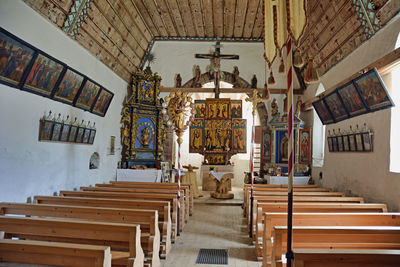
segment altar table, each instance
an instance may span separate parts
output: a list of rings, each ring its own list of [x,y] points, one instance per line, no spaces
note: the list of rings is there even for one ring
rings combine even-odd
[[[161,170],[153,169],[117,169],[117,181],[124,181],[145,182],[161,182],[162,172]]]
[[[281,185],[288,185],[288,176],[266,176],[266,181],[267,179],[268,184]],[[293,184],[296,185],[307,185],[310,178],[309,176],[294,176]]]

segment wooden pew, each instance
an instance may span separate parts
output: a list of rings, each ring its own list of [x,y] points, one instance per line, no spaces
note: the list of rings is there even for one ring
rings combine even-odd
[[[0,262],[20,263],[31,264],[39,264],[55,266],[76,267],[86,266],[101,267],[111,267],[111,254],[109,246],[100,246],[55,242],[24,240],[0,239]]]
[[[393,227],[371,226],[319,226],[295,226],[293,229],[293,249],[379,249],[395,249],[400,250],[400,227],[392,226]],[[286,250],[286,242],[287,226],[274,226],[273,239],[274,240],[271,263],[272,267],[282,267],[282,255]],[[267,266],[267,263],[263,262],[263,267]]]
[[[338,226],[400,226],[400,213],[293,213],[293,226],[329,226],[333,225]],[[273,227],[278,226],[287,226],[287,213],[264,213],[263,215],[265,223],[262,238],[263,245],[262,250],[262,257],[268,260],[271,256],[272,250],[272,245]]]
[[[140,188],[166,188],[173,189],[177,190],[178,184],[176,183],[160,183],[144,182],[140,182],[118,181],[110,181],[110,184],[114,185],[118,186],[118,187],[122,186]],[[181,188],[185,190],[185,195],[188,189],[190,204],[189,212],[191,216],[192,215],[194,211],[194,192],[193,185],[188,183],[181,183]],[[102,186],[104,185],[96,184],[96,186]],[[108,184],[103,184],[107,186],[110,185]]]
[[[145,201],[146,200],[166,201],[170,202],[171,212],[171,226],[172,236],[177,236],[178,232],[177,231],[177,198],[176,194],[172,195],[168,194],[150,194],[118,192],[105,192],[97,191],[99,192],[81,191],[60,191],[60,196],[73,197],[86,197],[120,199],[127,199],[132,200],[132,199]]]
[[[399,266],[400,260],[400,250],[377,250],[369,249],[367,250],[355,249],[294,249],[294,259],[292,267],[317,267],[321,266],[328,267],[392,267]]]
[[[149,266],[158,267],[161,265],[159,256],[160,248],[160,234],[158,226],[158,212],[154,210],[122,209],[104,208],[81,206],[64,206],[56,205],[11,203],[0,203],[0,215],[15,215],[38,216],[60,218],[67,218],[89,220],[105,222],[131,223],[140,224],[141,232],[141,244],[145,254],[145,262],[149,264]]]
[[[80,220],[53,218],[30,218],[7,216],[0,216],[0,231],[5,232],[5,237],[10,238],[15,237],[27,239],[83,244],[104,245],[111,247],[112,263],[113,266],[127,266],[140,267],[144,266],[144,256],[141,244],[141,233],[139,224],[113,223],[88,221]]]
[[[293,212],[298,213],[367,213],[378,213],[387,212],[387,208],[386,204],[368,203],[364,203],[360,204],[356,203],[293,203]],[[262,260],[263,256],[263,245],[264,223],[264,213],[287,213],[287,203],[258,203],[257,208],[257,215],[255,223],[256,228],[255,237],[255,241],[256,253],[258,260]]]
[[[123,193],[129,193],[136,196],[136,198],[139,198],[153,200],[157,200],[159,199],[166,200],[166,197],[173,198],[177,199],[177,195],[175,191],[168,192],[150,193],[145,191],[143,192],[138,192],[138,189],[130,188],[117,188],[97,187],[81,187],[81,191],[90,192],[100,192]],[[188,208],[188,202],[183,198],[181,198],[181,203],[179,211],[180,227],[180,233],[185,226],[186,219],[189,215],[185,213]],[[178,211],[178,205],[175,210]],[[183,191],[181,193],[183,196]]]
[[[164,260],[169,253],[171,248],[171,238],[174,242],[177,236],[172,236],[171,227],[170,202],[166,201],[135,200],[123,199],[113,199],[70,197],[42,196],[34,196],[34,203],[39,204],[45,204],[66,205],[79,206],[102,207],[107,207],[120,209],[122,208],[133,209],[158,210],[159,227],[161,239],[160,256]]]

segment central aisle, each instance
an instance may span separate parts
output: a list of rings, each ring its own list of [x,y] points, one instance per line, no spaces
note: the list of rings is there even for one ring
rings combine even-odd
[[[167,260],[161,264],[165,267],[182,267],[197,266],[201,267],[214,266],[257,267],[261,266],[261,262],[256,262],[255,249],[251,244],[248,234],[242,209],[240,205],[222,205],[225,203],[220,203],[212,205],[196,203],[195,200],[194,214],[189,220],[177,242],[173,246]],[[200,248],[215,249],[228,249],[229,256],[228,265],[217,265],[195,264],[197,257]],[[203,202],[201,197],[198,202]],[[204,195],[208,194],[204,191]]]

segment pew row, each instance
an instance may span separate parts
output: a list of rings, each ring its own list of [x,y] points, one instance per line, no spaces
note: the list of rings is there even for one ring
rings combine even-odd
[[[139,224],[113,223],[88,221],[72,219],[48,218],[31,218],[7,216],[0,216],[0,231],[5,232],[4,236],[9,239],[16,238],[32,240],[61,242],[72,243],[111,246],[112,266],[127,266],[140,267],[144,266],[144,254],[141,245],[141,233]]]
[[[102,246],[92,245],[76,244],[56,242],[39,241],[29,240],[22,240],[0,239],[0,262],[16,263],[35,264],[70,267],[92,266],[95,267],[111,267],[111,254],[109,246]]]
[[[400,249],[400,227],[364,226],[295,226],[293,229],[293,249],[380,249],[384,250],[391,249]],[[271,263],[272,267],[283,267],[282,254],[286,252],[286,244],[287,226],[275,226],[273,233],[273,241],[272,259]],[[268,262],[263,261],[263,267],[268,266]]]
[[[143,210],[102,208],[94,207],[72,206],[26,204],[16,203],[4,203],[0,203],[0,215],[15,215],[38,216],[60,218],[80,219],[104,222],[131,223],[140,224],[141,234],[141,245],[145,255],[145,264],[153,267],[158,267],[161,265],[159,256],[160,250],[160,234],[158,226],[158,212],[155,210]]]
[[[171,239],[175,240],[176,236],[172,236],[171,227],[170,202],[166,201],[135,200],[121,199],[92,198],[70,197],[42,196],[34,196],[34,203],[39,204],[47,204],[79,206],[100,207],[105,207],[121,209],[133,209],[158,210],[158,224],[160,232],[161,243],[160,252],[160,257],[164,260],[169,253],[171,248]]]

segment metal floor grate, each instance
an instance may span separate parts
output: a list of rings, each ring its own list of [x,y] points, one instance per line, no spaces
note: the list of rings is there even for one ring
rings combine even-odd
[[[203,249],[203,248],[199,250],[198,258],[197,256],[196,264],[214,264],[227,265],[228,263],[228,249]]]

